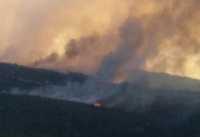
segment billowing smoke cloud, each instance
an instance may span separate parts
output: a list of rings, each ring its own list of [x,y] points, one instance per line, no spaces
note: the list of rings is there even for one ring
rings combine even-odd
[[[101,67],[97,75],[99,77],[100,77],[105,80],[111,80],[115,77],[116,73],[120,67],[124,66],[127,62],[129,60],[132,58],[133,63],[134,61],[134,66],[132,66],[130,67],[137,68],[141,67],[141,65],[143,65],[145,59],[143,57],[145,56],[140,56],[139,53],[139,51],[142,46],[143,31],[140,23],[132,19],[128,19],[123,25],[124,26],[121,26],[119,34],[120,38],[119,44],[117,50],[114,52],[105,57]]]
[[[164,72],[196,78],[200,78],[199,63],[200,42],[199,35],[200,30],[199,7],[200,3],[199,0],[167,0],[122,0],[83,0],[63,0],[57,1],[49,0],[28,2],[24,0],[8,0],[6,1],[0,0],[1,10],[0,17],[3,18],[5,12],[8,16],[0,25],[1,32],[0,35],[0,60],[8,62],[14,62],[22,64],[54,69],[64,71],[76,71],[85,73],[94,74],[103,79],[110,80],[116,77],[120,79],[126,79],[130,73],[132,73],[139,69],[143,69],[149,71]]]

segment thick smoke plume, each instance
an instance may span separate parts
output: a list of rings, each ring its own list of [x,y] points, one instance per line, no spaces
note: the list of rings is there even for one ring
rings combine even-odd
[[[0,17],[4,19],[0,24],[0,60],[2,61],[30,65],[36,67],[50,68],[62,71],[76,71],[95,75],[103,79],[109,80],[118,79],[122,80],[127,79],[130,73],[137,72],[137,70],[143,69],[148,71],[161,72],[196,78],[200,78],[200,53],[200,41],[199,37],[200,33],[200,1],[198,0],[150,0],[84,0],[61,0],[57,1],[51,0],[45,0],[41,1],[37,0],[32,1],[18,0],[0,0]]]

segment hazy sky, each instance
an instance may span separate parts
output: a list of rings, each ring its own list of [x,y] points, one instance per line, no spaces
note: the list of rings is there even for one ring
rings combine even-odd
[[[102,73],[112,76],[116,73],[120,74],[125,72],[131,73],[136,69],[144,69],[149,71],[162,72],[179,75],[188,76],[195,78],[200,78],[200,14],[200,0],[119,0],[28,0],[0,0],[0,16],[1,20],[0,25],[0,60],[2,61],[55,69],[65,71],[75,71],[93,74],[97,72]]]

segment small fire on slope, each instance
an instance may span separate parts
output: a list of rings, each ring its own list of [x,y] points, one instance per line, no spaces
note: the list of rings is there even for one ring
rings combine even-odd
[[[93,105],[97,108],[98,108],[102,107],[102,103],[99,101],[95,101],[97,102]]]

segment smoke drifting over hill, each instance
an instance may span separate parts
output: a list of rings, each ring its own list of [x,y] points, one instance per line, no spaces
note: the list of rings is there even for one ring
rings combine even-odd
[[[199,37],[200,33],[200,11],[199,13],[200,4],[200,0],[150,0],[91,0],[62,0],[56,1],[50,0],[45,0],[41,1],[37,0],[32,1],[18,0],[0,0],[0,8],[1,10],[0,17],[4,19],[0,24],[0,60],[2,61],[23,64],[38,67],[49,68],[64,71],[74,71],[97,75],[102,77],[102,79],[111,80],[114,78],[122,79],[126,79],[128,74],[134,72],[139,69],[143,69],[148,71],[161,72],[196,78],[200,78],[200,59],[199,55],[200,49],[200,41]],[[5,18],[5,12],[7,15]]]

